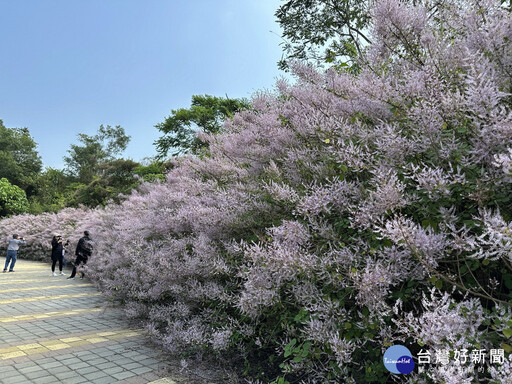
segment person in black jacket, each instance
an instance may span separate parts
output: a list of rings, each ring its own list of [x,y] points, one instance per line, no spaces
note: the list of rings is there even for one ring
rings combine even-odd
[[[84,235],[79,241],[77,245],[75,253],[76,257],[75,264],[73,268],[72,273],[68,279],[74,278],[76,274],[77,267],[81,264],[85,265],[88,261],[88,257],[92,254],[93,246],[89,231],[84,231]],[[83,270],[81,273],[81,280],[84,276]]]
[[[52,266],[51,268],[52,272],[52,276],[58,276],[55,272],[55,267],[58,260],[59,266],[60,275],[64,275],[66,274],[62,271],[63,267],[63,251],[65,246],[69,245],[69,241],[65,243],[67,244],[63,244],[61,235],[57,233],[53,236],[52,241],[52,254],[51,252]]]

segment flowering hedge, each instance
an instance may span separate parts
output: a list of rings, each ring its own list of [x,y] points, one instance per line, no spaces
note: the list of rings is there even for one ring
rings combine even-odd
[[[43,261],[47,261],[51,260],[51,243],[53,235],[58,232],[63,236],[64,240],[69,240],[71,246],[76,246],[79,238],[83,235],[83,231],[87,229],[91,224],[90,218],[99,212],[86,209],[66,208],[57,213],[45,213],[38,215],[24,214],[6,218],[0,221],[0,237],[2,241],[0,244],[0,248],[5,252],[7,248],[7,241],[14,233],[24,237],[28,244],[20,247],[19,253],[19,257],[29,259]],[[70,247],[67,251],[74,254],[74,250]]]
[[[512,333],[512,200],[512,116],[511,111],[512,15],[496,1],[448,1],[434,5],[420,0],[415,7],[395,0],[381,0],[374,5],[372,41],[361,61],[359,74],[330,70],[323,73],[296,63],[297,84],[278,81],[276,94],[263,92],[253,97],[253,110],[241,112],[227,123],[224,134],[202,137],[210,146],[206,156],[179,158],[164,183],[146,184],[120,204],[93,211],[69,210],[54,215],[20,216],[1,221],[0,229],[36,234],[54,226],[76,238],[86,226],[94,234],[97,250],[89,265],[89,273],[106,295],[123,304],[130,316],[141,319],[170,349],[207,348],[244,359],[247,374],[256,381],[282,383],[391,382],[402,378],[387,371],[381,361],[384,350],[394,344],[407,345],[414,355],[444,351],[460,351],[503,349],[505,361],[483,372],[462,371],[455,365],[432,364],[423,374],[417,370],[406,376],[410,383],[502,383],[512,380],[510,337]]]

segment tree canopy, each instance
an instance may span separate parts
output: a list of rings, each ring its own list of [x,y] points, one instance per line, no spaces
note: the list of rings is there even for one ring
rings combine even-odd
[[[31,192],[36,178],[42,167],[42,161],[36,149],[37,145],[31,136],[27,128],[6,128],[0,119],[0,177],[6,178],[11,183]]]
[[[119,125],[115,127],[101,125],[96,135],[91,136],[86,134],[81,133],[77,136],[82,145],[73,144],[68,152],[69,156],[64,157],[67,171],[81,183],[89,183],[98,172],[100,165],[105,162],[112,160],[119,154],[125,150],[131,138],[125,134],[125,130]]]
[[[6,128],[0,119],[0,178],[4,178],[9,184],[3,184],[5,201],[2,210],[2,215],[18,213],[27,211],[36,214],[44,212],[55,212],[66,207],[84,205],[92,207],[105,204],[110,200],[119,201],[119,196],[128,194],[143,181],[163,180],[166,167],[164,163],[148,158],[145,167],[134,160],[119,158],[131,139],[119,125],[114,127],[101,125],[94,135],[80,133],[78,136],[79,144],[72,144],[64,159],[66,166],[64,170],[49,168],[41,170],[42,162],[36,150],[36,144],[30,135],[28,128]],[[23,192],[23,200],[19,192]],[[19,189],[12,187],[17,185]]]
[[[197,136],[197,132],[203,132],[209,134],[214,134],[220,132],[224,121],[228,118],[232,117],[235,112],[249,108],[249,102],[244,99],[235,99],[218,97],[207,95],[192,95],[191,108],[181,108],[176,110],[172,110],[170,116],[166,118],[164,122],[160,123],[155,126],[164,135],[155,142],[156,148],[160,158],[166,158],[169,154],[176,156],[187,153],[197,154],[200,149],[206,146]]]
[[[15,185],[13,185],[5,178],[0,178],[0,217],[27,212],[29,207],[29,204],[25,193],[22,189]]]
[[[284,57],[277,63],[281,69],[288,69],[292,60],[308,61],[321,66],[325,64],[337,66],[346,66],[347,62],[358,67],[355,59],[359,57],[364,47],[372,43],[369,31],[371,26],[373,12],[375,0],[287,0],[278,9],[275,14],[282,31]],[[429,3],[428,8],[434,15],[437,9],[447,6],[446,1],[434,0]],[[503,7],[511,9],[512,0],[500,0]],[[405,3],[419,3],[414,0],[404,0]]]
[[[341,58],[354,59],[370,41],[367,29],[371,19],[370,14],[370,8],[371,0],[289,0],[279,7],[275,14],[278,22],[282,29],[284,38],[283,49],[285,55],[279,63],[281,69],[287,69],[291,60],[310,60],[317,64],[332,63],[340,63]]]

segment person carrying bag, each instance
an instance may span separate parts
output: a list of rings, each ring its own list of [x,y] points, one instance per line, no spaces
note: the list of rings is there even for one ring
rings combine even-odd
[[[68,279],[74,278],[76,274],[77,268],[80,264],[85,265],[87,262],[93,251],[93,244],[90,235],[89,231],[84,231],[84,235],[79,241],[77,245],[75,253],[76,257],[75,264],[73,268],[72,273]],[[84,275],[84,271],[80,271],[80,278],[83,279]]]

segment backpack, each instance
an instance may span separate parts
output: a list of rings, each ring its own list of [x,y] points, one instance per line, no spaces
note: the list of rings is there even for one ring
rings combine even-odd
[[[85,256],[89,256],[92,254],[94,247],[91,239],[87,237],[84,237],[81,249],[82,247],[82,252],[83,252]]]

